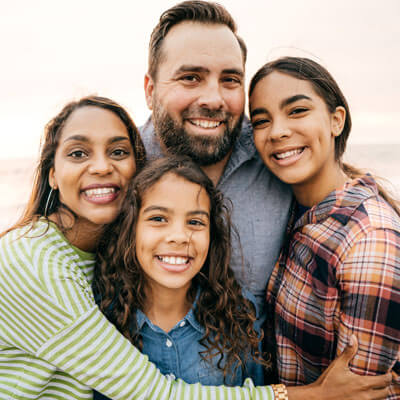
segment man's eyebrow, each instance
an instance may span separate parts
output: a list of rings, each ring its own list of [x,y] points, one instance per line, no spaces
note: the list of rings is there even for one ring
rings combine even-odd
[[[297,94],[281,101],[280,106],[281,109],[286,106],[299,100],[304,99],[308,100],[312,100],[310,97],[303,94]]]
[[[175,75],[186,72],[198,72],[207,73],[211,71],[207,68],[200,66],[199,66],[187,64],[186,65],[182,65],[175,71]]]
[[[245,76],[244,75],[244,71],[233,68],[229,68],[231,69],[225,69],[221,72],[224,74],[232,74],[237,75],[241,77]]]

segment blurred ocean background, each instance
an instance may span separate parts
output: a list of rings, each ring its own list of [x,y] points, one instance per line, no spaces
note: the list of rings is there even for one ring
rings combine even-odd
[[[33,174],[36,164],[36,160],[29,158],[23,158],[19,159],[6,159],[0,160],[0,231],[4,230],[17,220],[21,214],[28,199],[31,190],[33,178]],[[386,180],[387,187],[400,199],[400,143],[395,144],[350,144],[345,155],[344,160],[373,173]]]

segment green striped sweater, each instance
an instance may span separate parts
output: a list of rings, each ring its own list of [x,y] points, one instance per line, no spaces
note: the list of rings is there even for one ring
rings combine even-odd
[[[207,387],[196,384],[189,385],[180,380],[173,381],[166,378],[104,317],[95,304],[91,287],[94,269],[94,255],[82,251],[71,245],[53,224],[48,225],[43,221],[36,224],[33,230],[26,234],[20,229],[12,231],[0,239],[0,399],[92,399],[92,387],[113,399],[265,399],[272,400],[274,396],[270,387],[255,387],[249,379],[243,388]]]

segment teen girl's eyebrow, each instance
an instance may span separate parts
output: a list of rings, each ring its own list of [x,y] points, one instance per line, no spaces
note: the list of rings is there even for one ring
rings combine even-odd
[[[205,211],[201,210],[196,210],[192,211],[186,214],[190,216],[197,215],[202,215],[206,216],[209,220],[209,213]]]
[[[74,135],[67,137],[64,141],[64,143],[70,141],[75,141],[86,142],[86,143],[90,142],[90,140],[87,136],[83,135]],[[129,138],[125,136],[116,136],[109,139],[108,143],[113,143],[121,141],[129,141]]]
[[[281,101],[280,106],[281,109],[288,105],[293,103],[299,100],[305,99],[308,100],[312,100],[310,97],[303,94],[297,94]]]
[[[310,97],[303,94],[297,94],[281,101],[280,105],[280,109],[284,108],[284,107],[293,103],[299,100],[305,99],[308,100],[313,101]],[[261,114],[269,114],[268,110],[262,107],[260,107],[255,109],[250,112],[250,117]]]

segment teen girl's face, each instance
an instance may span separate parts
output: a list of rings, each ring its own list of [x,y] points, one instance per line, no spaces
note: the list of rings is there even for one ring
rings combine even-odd
[[[146,276],[151,289],[158,290],[174,289],[187,291],[193,278],[201,269],[207,257],[210,237],[210,200],[204,188],[172,173],[168,173],[144,193],[136,229],[136,254],[138,261]]]
[[[95,106],[84,106],[72,112],[63,127],[55,157],[54,166],[49,175],[49,183],[51,187],[58,189],[60,201],[70,208],[79,218],[79,222],[97,226],[112,222],[116,217],[119,211],[124,189],[136,170],[133,152],[127,129],[121,119],[114,112]]]
[[[342,107],[338,107],[334,113],[329,112],[326,103],[315,91],[309,82],[280,72],[273,72],[258,82],[250,98],[250,112],[254,133],[255,144],[264,162],[268,167],[278,178],[287,183],[293,185],[294,191],[307,189],[316,193],[329,182],[334,180],[337,169],[334,152],[335,137],[341,133],[346,113]]]

